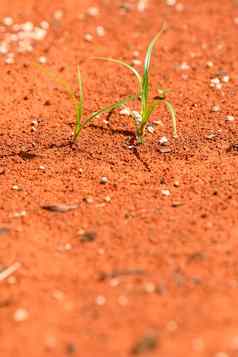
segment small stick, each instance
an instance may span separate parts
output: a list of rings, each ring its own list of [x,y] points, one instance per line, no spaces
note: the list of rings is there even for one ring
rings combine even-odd
[[[129,269],[127,270],[123,270],[108,272],[110,273],[105,272],[101,272],[99,275],[99,280],[103,281],[103,280],[116,278],[122,276],[140,276],[145,274],[145,272],[144,270],[136,269]]]
[[[17,271],[21,266],[21,263],[17,262],[7,268],[0,272],[0,281],[2,281],[6,279],[11,275]]]

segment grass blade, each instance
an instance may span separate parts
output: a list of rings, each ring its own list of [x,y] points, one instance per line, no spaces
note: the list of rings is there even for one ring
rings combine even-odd
[[[176,112],[171,102],[170,102],[166,100],[165,103],[166,106],[168,111],[170,114],[172,119],[173,133],[173,137],[175,138],[179,137],[177,136],[176,119]]]
[[[107,61],[121,65],[130,70],[136,77],[139,83],[140,91],[141,93],[142,84],[142,80],[141,76],[137,70],[132,66],[123,61],[111,58],[103,57],[92,57],[99,60],[102,60]]]
[[[151,59],[153,49],[156,43],[165,29],[165,25],[163,25],[159,33],[153,38],[148,47],[146,53],[144,64],[144,71],[142,79],[142,114],[145,110],[146,112],[146,107],[148,102],[149,90],[149,70]]]
[[[77,72],[77,76],[79,88],[80,93],[79,94],[79,99],[76,104],[75,108],[76,112],[76,125],[74,131],[74,141],[76,140],[80,133],[82,127],[81,123],[81,119],[83,114],[84,104],[84,98],[83,83],[80,70],[78,66]]]
[[[101,109],[96,112],[94,112],[86,119],[82,125],[82,127],[84,127],[94,119],[94,118],[103,113],[107,113],[112,111],[120,107],[128,102],[132,100],[132,101],[138,99],[138,97],[136,96],[129,96],[125,98],[121,100],[120,100],[109,106],[105,107]]]

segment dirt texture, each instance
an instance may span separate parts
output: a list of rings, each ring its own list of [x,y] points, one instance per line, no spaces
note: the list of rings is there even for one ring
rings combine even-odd
[[[148,0],[144,11],[138,11],[138,1],[104,0],[66,0],[62,1],[2,0],[0,4],[0,19],[13,18],[14,24],[48,22],[50,26],[44,39],[33,44],[33,51],[18,54],[15,43],[11,51],[16,53],[13,63],[6,63],[6,55],[0,55],[1,86],[0,91],[0,274],[18,262],[16,271],[0,281],[0,356],[5,357],[40,357],[47,356],[112,357],[143,356],[180,357],[189,356],[234,357],[238,355],[238,268],[237,264],[238,232],[238,139],[237,130],[238,108],[238,3],[234,0],[182,0],[168,6],[169,1]],[[48,62],[42,65],[64,77],[76,89],[76,67],[80,64],[85,86],[85,108],[88,113],[135,92],[136,84],[132,75],[121,67],[96,61],[89,57],[110,56],[132,62],[135,55],[142,61],[147,45],[165,21],[168,28],[159,42],[152,60],[151,81],[155,95],[158,83],[173,90],[169,96],[177,111],[178,138],[172,139],[170,118],[162,106],[152,120],[161,119],[164,126],[158,126],[153,134],[146,132],[145,144],[132,149],[128,149],[128,137],[133,134],[133,126],[129,118],[121,116],[117,110],[109,117],[102,115],[83,131],[77,145],[69,145],[74,123],[74,111],[64,90],[33,66],[43,56]],[[0,42],[4,40],[12,25],[1,25]],[[158,141],[164,135],[170,140],[165,151]],[[220,78],[220,88],[210,87],[214,78]],[[104,26],[105,36],[97,35],[97,26]],[[92,17],[92,6],[99,9]],[[107,177],[107,183],[101,183],[101,177]],[[94,37],[88,41],[88,33]],[[217,112],[213,105],[221,107]]]

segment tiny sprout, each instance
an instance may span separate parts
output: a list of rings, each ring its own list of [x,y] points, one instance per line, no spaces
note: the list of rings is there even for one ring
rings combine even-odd
[[[58,76],[54,74],[50,71],[37,64],[34,64],[35,67],[52,79],[63,88],[69,96],[71,100],[74,107],[75,113],[75,124],[73,132],[73,138],[72,140],[74,144],[80,135],[82,130],[91,122],[97,117],[101,114],[106,113],[110,113],[116,109],[121,107],[125,104],[130,100],[134,100],[136,98],[133,96],[129,96],[99,110],[92,113],[83,120],[84,114],[84,97],[83,82],[81,74],[79,67],[78,66],[77,73],[77,79],[79,90],[79,94],[75,94],[75,91],[71,87],[68,82]]]
[[[161,35],[164,31],[165,27],[164,25],[161,30],[152,40],[149,44],[147,49],[145,58],[144,63],[144,70],[142,75],[132,66],[120,60],[104,57],[96,57],[96,59],[103,60],[115,63],[121,65],[131,71],[136,77],[139,85],[139,89],[137,95],[131,100],[139,99],[141,108],[139,113],[134,111],[130,112],[135,124],[136,132],[137,143],[142,144],[144,140],[145,129],[149,122],[151,116],[162,102],[165,104],[168,111],[172,119],[173,135],[176,139],[177,135],[176,124],[176,113],[172,103],[167,100],[167,95],[170,90],[161,88],[158,89],[158,95],[152,99],[150,99],[150,89],[149,72],[152,53],[153,49]]]

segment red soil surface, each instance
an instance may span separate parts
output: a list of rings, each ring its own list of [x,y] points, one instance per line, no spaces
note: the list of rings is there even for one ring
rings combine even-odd
[[[48,21],[51,25],[46,39],[38,43],[32,54],[18,54],[14,64],[4,64],[4,56],[0,58],[1,83],[0,90],[0,148],[1,166],[0,226],[8,228],[10,233],[0,236],[0,265],[2,270],[16,262],[22,265],[11,277],[0,282],[0,355],[4,357],[17,356],[107,356],[123,357],[137,354],[166,357],[203,356],[238,356],[238,268],[237,264],[238,232],[237,213],[238,205],[237,118],[232,122],[224,121],[227,114],[238,118],[238,81],[237,40],[238,26],[234,21],[238,16],[237,2],[228,0],[180,0],[185,9],[167,5],[165,1],[149,0],[147,9],[141,13],[136,8],[136,2],[128,1],[133,6],[129,12],[119,12],[123,1],[90,0],[38,1],[2,0],[0,4],[0,18],[11,15],[16,23]],[[133,77],[122,68],[89,60],[89,56],[106,55],[131,61],[135,50],[139,51],[142,60],[147,43],[160,28],[163,21],[167,22],[169,30],[163,36],[153,59],[152,80],[154,88],[157,80],[174,91],[169,95],[177,110],[179,139],[174,140],[171,135],[170,119],[163,108],[159,114],[165,125],[153,134],[147,133],[145,145],[138,147],[137,152],[128,149],[125,143],[132,126],[127,118],[114,113],[107,124],[102,116],[82,132],[77,148],[68,145],[74,122],[74,113],[69,100],[63,90],[36,71],[32,65],[42,54],[48,58],[48,67],[60,73],[75,86],[76,65],[80,62],[85,82],[87,113],[133,92],[136,84]],[[43,204],[65,204],[80,203],[80,208],[64,213],[50,212],[42,209]],[[210,87],[210,80],[224,72],[231,77],[219,91]],[[170,139],[171,153],[161,154],[158,141],[163,134]],[[81,16],[92,5],[99,8],[99,16]],[[82,231],[94,233],[94,241],[82,242]],[[24,308],[28,314],[23,321],[16,321],[16,312]],[[61,9],[64,17],[59,21],[52,22],[54,11]],[[96,37],[95,26],[103,26],[106,32],[104,37]],[[39,124],[35,133],[30,129],[33,118],[38,118]],[[88,32],[93,34],[92,42],[86,42],[83,35]],[[220,112],[210,112],[214,104],[220,105]],[[26,210],[25,217],[15,217],[16,212]],[[99,184],[102,176],[109,178],[106,185]],[[187,71],[180,68],[184,61],[191,67]],[[167,197],[162,194],[162,190],[169,190],[171,194]],[[21,152],[31,152],[32,156],[24,157]],[[84,201],[86,197],[93,197],[92,203]],[[213,139],[207,139],[210,133],[216,134]],[[208,61],[214,62],[212,67],[207,66]],[[14,185],[18,185],[22,190],[18,191]]]

